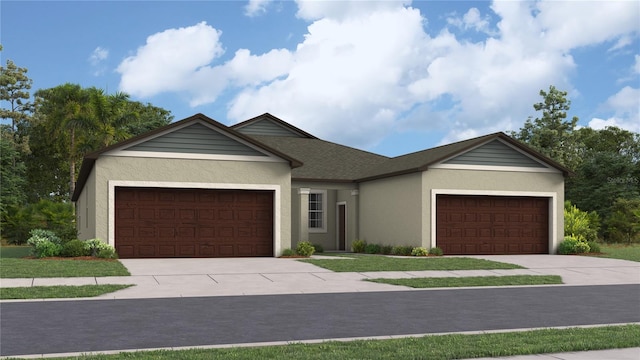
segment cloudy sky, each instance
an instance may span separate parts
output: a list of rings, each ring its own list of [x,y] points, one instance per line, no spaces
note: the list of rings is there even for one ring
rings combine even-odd
[[[552,85],[567,92],[572,103],[570,115],[580,117],[580,125],[598,128],[613,125],[640,132],[640,3],[636,1],[467,1],[284,1],[262,0],[238,1],[5,1],[0,2],[2,63],[9,59],[28,70],[36,89],[53,87],[68,82],[129,93],[134,100],[151,103],[171,111],[178,120],[200,112],[228,125],[268,112],[321,138],[391,156],[498,131],[518,130],[529,116],[538,116],[532,105],[540,100],[539,91]]]

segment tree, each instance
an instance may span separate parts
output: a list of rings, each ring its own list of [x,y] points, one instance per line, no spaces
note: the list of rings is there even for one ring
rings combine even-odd
[[[0,101],[5,101],[9,103],[9,107],[0,109],[0,118],[5,119],[11,119],[11,131],[15,134],[17,125],[29,118],[29,114],[33,109],[33,104],[29,101],[30,95],[29,91],[32,86],[32,80],[25,74],[29,71],[25,68],[19,67],[10,60],[7,60],[6,67],[0,67]],[[0,44],[0,51],[3,49]]]
[[[46,115],[47,119],[46,125],[48,130],[57,137],[68,137],[69,182],[69,195],[73,194],[75,188],[76,170],[76,163],[81,156],[78,152],[77,144],[80,136],[84,135],[81,131],[93,127],[93,120],[90,105],[90,92],[80,87],[80,85],[68,83],[54,88],[42,90],[38,90],[35,95],[38,100],[38,111]]]
[[[523,127],[517,132],[511,132],[510,136],[524,143],[569,168],[573,168],[578,164],[579,160],[576,141],[574,132],[578,121],[578,117],[574,117],[567,121],[567,112],[570,108],[571,103],[566,97],[568,93],[557,89],[552,85],[547,93],[541,89],[539,94],[543,97],[543,101],[532,105],[536,111],[542,111],[542,117],[534,119],[532,122],[531,117],[527,119]]]
[[[25,166],[24,162],[20,161],[14,163],[14,160],[20,156],[14,143],[11,132],[8,125],[0,125],[0,215],[4,219],[8,207],[13,206],[18,206],[24,204],[26,200],[26,195],[24,191],[25,185]]]
[[[612,213],[607,222],[608,229],[610,233],[610,238],[615,241],[624,241],[630,243],[637,240],[640,234],[640,198],[628,200],[630,199],[618,198],[614,204]]]

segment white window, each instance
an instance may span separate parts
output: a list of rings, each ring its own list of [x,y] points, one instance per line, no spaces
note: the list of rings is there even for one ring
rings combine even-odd
[[[309,232],[326,232],[326,191],[322,190],[311,190],[309,194]]]

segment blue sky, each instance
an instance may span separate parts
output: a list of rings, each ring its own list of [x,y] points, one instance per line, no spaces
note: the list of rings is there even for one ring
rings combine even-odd
[[[178,120],[200,112],[228,125],[268,112],[319,137],[385,155],[393,156],[493,132],[519,129],[529,116],[538,117],[532,105],[540,100],[539,91],[553,85],[568,92],[572,105],[570,115],[580,117],[579,125],[600,128],[611,124],[640,133],[640,3],[636,1],[491,2],[473,1],[136,1],[0,1],[2,64],[8,59],[29,70],[35,90],[71,83],[130,93],[132,100],[148,102],[171,111]]]

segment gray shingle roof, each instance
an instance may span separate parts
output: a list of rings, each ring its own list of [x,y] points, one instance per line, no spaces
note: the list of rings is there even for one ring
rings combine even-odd
[[[387,157],[318,139],[284,137],[257,135],[250,135],[256,140],[276,150],[286,154],[295,154],[295,158],[304,164],[300,167],[292,169],[292,178],[298,180],[355,181],[370,171],[371,167],[381,165],[390,159]]]

